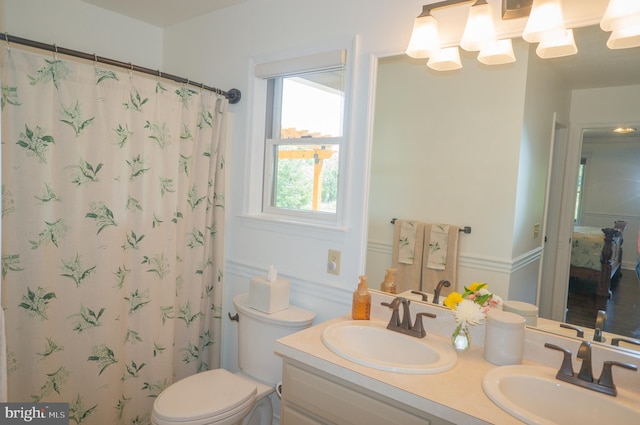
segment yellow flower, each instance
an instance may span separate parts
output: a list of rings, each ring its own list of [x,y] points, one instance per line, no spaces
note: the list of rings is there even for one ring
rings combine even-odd
[[[444,305],[451,309],[455,310],[457,306],[463,299],[463,298],[459,293],[455,292],[451,292],[445,299],[444,301]]]
[[[471,291],[474,292],[479,291],[477,290],[481,288],[479,287],[486,287],[486,283],[478,282],[474,282],[467,288]]]

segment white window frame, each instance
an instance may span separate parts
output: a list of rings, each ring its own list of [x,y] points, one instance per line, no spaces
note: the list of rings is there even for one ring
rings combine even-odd
[[[265,152],[263,190],[263,212],[273,215],[282,215],[311,221],[321,223],[335,223],[337,214],[340,208],[340,196],[336,202],[336,212],[288,209],[273,206],[275,161],[275,147],[279,145],[301,146],[308,145],[338,145],[342,151],[343,143],[343,137],[335,137],[333,138],[286,139],[267,139],[265,143]],[[338,192],[340,189],[341,173],[339,171],[338,180]]]
[[[351,39],[352,46],[341,40],[339,45],[320,53],[304,54],[286,59],[254,61],[254,92],[256,96],[254,106],[254,117],[250,120],[252,127],[252,155],[248,162],[251,172],[250,184],[245,196],[249,216],[263,219],[304,224],[328,226],[332,228],[341,228],[345,216],[344,197],[345,199],[348,130],[350,126],[350,108],[353,72],[351,63],[353,62],[352,53],[355,49],[355,40]],[[269,78],[292,75],[306,71],[313,72],[336,68],[335,64],[328,66],[317,65],[310,68],[303,65],[310,58],[335,57],[336,52],[340,52],[344,58],[344,93],[342,138],[311,138],[302,142],[298,139],[267,140],[266,122],[273,122],[271,107],[267,107],[267,85]],[[338,194],[335,213],[316,211],[290,210],[267,205],[271,197],[271,181],[273,169],[273,158],[268,158],[267,152],[272,152],[273,144],[293,142],[299,145],[305,143],[316,145],[326,143],[334,144],[337,140],[340,147],[338,186]],[[290,71],[276,72],[281,64],[293,64]],[[260,172],[255,172],[259,166]]]

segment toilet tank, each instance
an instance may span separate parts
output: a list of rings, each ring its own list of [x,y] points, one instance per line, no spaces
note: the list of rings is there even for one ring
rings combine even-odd
[[[241,370],[250,377],[271,386],[275,385],[282,380],[282,359],[274,354],[274,343],[278,339],[309,327],[315,318],[315,313],[293,306],[275,313],[268,314],[249,307],[249,293],[234,296],[233,302],[239,317],[238,322],[238,363]]]

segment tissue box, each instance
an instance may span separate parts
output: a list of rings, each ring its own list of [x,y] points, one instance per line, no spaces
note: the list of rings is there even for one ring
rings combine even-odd
[[[273,281],[269,282],[266,277],[255,277],[250,280],[249,295],[249,306],[257,310],[270,314],[289,308],[289,302],[290,282],[286,279],[278,277]]]

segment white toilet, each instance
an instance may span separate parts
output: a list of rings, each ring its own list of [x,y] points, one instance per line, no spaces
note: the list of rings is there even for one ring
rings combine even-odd
[[[315,313],[292,306],[287,309],[271,314],[264,313],[249,307],[249,294],[242,294],[235,296],[233,302],[238,315],[238,362],[241,372],[234,374],[224,369],[217,369],[195,374],[174,383],[161,392],[154,402],[151,419],[153,425],[271,425],[273,413],[271,400],[268,396],[280,382],[282,373],[282,359],[274,354],[274,343],[276,339],[309,327],[315,318]]]

